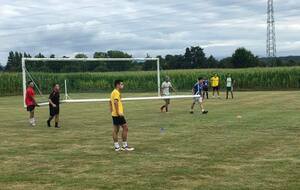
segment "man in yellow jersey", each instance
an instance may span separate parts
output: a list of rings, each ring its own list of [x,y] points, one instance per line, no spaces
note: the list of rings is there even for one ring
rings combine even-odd
[[[211,83],[213,90],[213,97],[215,97],[215,92],[217,91],[218,98],[220,98],[219,91],[220,84],[220,80],[219,76],[215,73],[213,77],[211,79]]]
[[[113,124],[113,133],[112,133],[114,144],[115,151],[125,150],[128,151],[132,151],[135,149],[133,148],[128,146],[127,141],[128,130],[128,126],[124,116],[124,112],[123,105],[121,99],[121,91],[124,87],[123,81],[121,80],[116,80],[114,83],[115,89],[112,91],[110,99],[110,108],[112,116]],[[123,144],[121,148],[118,142],[118,133],[121,126],[122,128],[122,136]]]

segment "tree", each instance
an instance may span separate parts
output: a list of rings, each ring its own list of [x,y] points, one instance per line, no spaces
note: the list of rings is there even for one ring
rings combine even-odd
[[[55,56],[56,55],[52,54],[51,53],[50,58],[55,58]]]
[[[149,61],[148,60],[144,62],[143,65],[142,70],[148,71],[149,70],[156,70],[157,68],[157,62],[155,61],[151,61],[153,60]],[[147,54],[146,58],[150,58],[150,56],[151,55]]]
[[[78,53],[80,54],[76,54],[75,57],[76,58],[88,58],[88,56],[83,53]]]
[[[121,71],[130,70],[131,67],[134,66],[133,62],[131,61],[113,61],[115,62],[110,61],[108,63],[107,61],[107,66],[108,70],[113,71]],[[107,56],[110,58],[131,58],[132,56],[124,52],[115,50],[111,50],[107,52]]]
[[[103,52],[95,52],[93,56],[95,58],[107,58],[108,57],[107,53]]]
[[[193,46],[189,48],[186,48],[186,51],[184,57],[184,64],[182,64],[183,68],[201,68],[205,67],[207,59],[206,61],[206,59],[205,54],[202,48],[198,46]],[[180,55],[179,57],[177,56],[179,59]]]
[[[107,53],[108,57],[111,58],[131,58],[132,56],[124,52],[116,50],[109,50]]]
[[[13,72],[20,71],[21,71],[21,61],[23,56],[22,53],[10,51],[9,54],[7,63],[6,68],[5,70],[10,71],[15,71]]]
[[[191,47],[192,61],[194,65],[193,64],[192,68],[200,68],[204,67],[205,63],[206,63],[206,59],[205,54],[202,48],[198,46],[194,47]]]
[[[190,48],[186,48],[184,56],[185,61],[184,66],[184,68],[192,68],[193,63],[192,58],[192,54],[190,50]]]
[[[35,58],[44,58],[46,57],[42,54],[40,53],[36,55]]]
[[[233,68],[232,59],[232,57],[228,57],[226,58],[222,58],[224,59],[220,60],[218,67],[221,68]]]
[[[166,55],[165,59],[166,63],[166,67],[169,69],[179,69],[184,68],[185,64],[185,59],[183,55]]]
[[[218,66],[218,60],[217,60],[211,55],[207,60],[207,68],[217,68]]]
[[[248,49],[242,48],[238,48],[234,53],[232,56],[232,63],[234,68],[239,68],[254,67],[258,65],[259,61],[257,56],[254,56],[252,52],[247,50]]]

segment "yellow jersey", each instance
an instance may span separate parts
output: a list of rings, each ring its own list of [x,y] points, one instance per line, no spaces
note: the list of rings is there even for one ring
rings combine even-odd
[[[120,92],[116,89],[114,89],[111,94],[110,100],[111,102],[112,110],[111,115],[115,117],[120,115],[117,114],[116,108],[114,102],[116,99],[118,102],[118,113],[123,115],[124,114],[123,105],[121,100],[121,96]]]
[[[218,76],[216,77],[212,77],[211,79],[212,87],[216,87],[219,86],[219,77]]]

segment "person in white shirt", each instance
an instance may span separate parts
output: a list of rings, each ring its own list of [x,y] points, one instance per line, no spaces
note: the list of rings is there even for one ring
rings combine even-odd
[[[161,96],[170,96],[170,90],[173,90],[175,93],[175,90],[172,85],[169,77],[167,76],[161,86]],[[170,99],[164,99],[165,103],[160,109],[162,113],[163,112],[165,108],[166,113],[167,112],[169,111],[168,108],[168,107],[170,103]]]
[[[229,92],[231,93],[231,97],[233,100],[233,86],[235,81],[233,79],[230,74],[227,74],[226,81],[226,99],[228,99],[228,96]]]

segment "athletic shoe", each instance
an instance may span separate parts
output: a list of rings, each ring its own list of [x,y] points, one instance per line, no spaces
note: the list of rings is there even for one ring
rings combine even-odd
[[[122,149],[120,147],[116,148],[115,146],[115,151],[118,152]]]
[[[203,111],[202,114],[207,114],[209,112],[207,111]]]
[[[55,126],[55,128],[62,128],[59,126]]]
[[[51,127],[50,121],[48,119],[47,121],[47,126],[50,127]]]
[[[122,147],[121,150],[124,151],[133,151],[135,149],[133,147],[125,146],[127,147]]]
[[[193,114],[194,112],[195,111],[190,111],[190,114]]]
[[[36,126],[36,123],[34,122],[30,124],[34,127]]]

